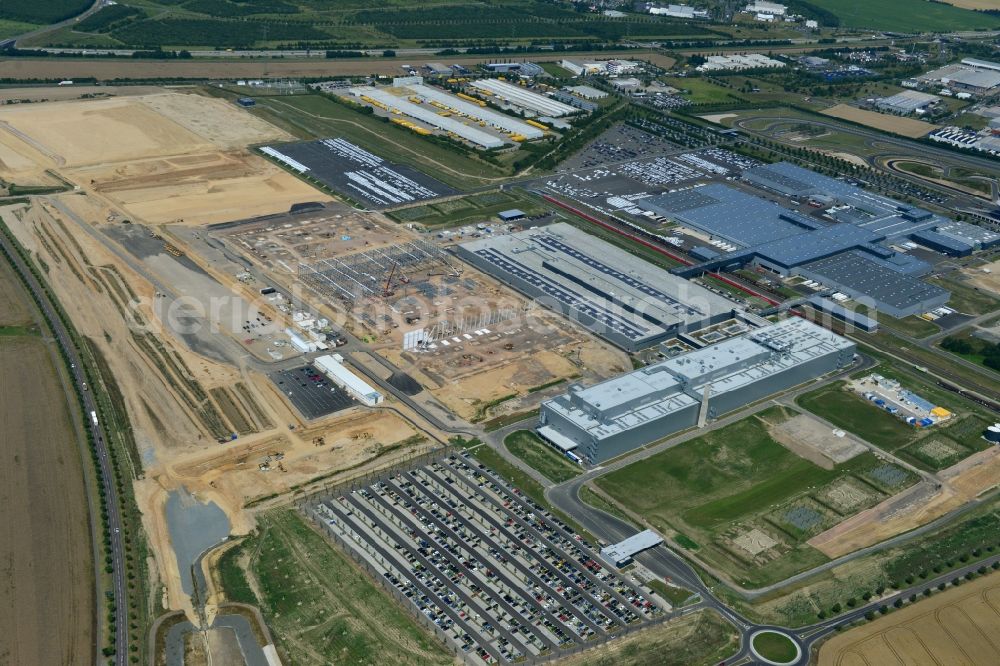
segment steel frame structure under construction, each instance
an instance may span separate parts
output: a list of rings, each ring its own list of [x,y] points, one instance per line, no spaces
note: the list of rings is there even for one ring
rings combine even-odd
[[[299,279],[323,295],[346,301],[383,296],[391,276],[396,272],[404,273],[406,269],[413,269],[431,262],[439,261],[452,270],[445,252],[433,244],[420,240],[366,250],[341,257],[325,258],[312,263],[299,263]]]

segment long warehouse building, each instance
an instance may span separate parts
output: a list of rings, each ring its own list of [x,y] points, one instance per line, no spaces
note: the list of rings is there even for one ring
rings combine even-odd
[[[367,97],[376,101],[390,109],[396,108],[403,114],[428,124],[440,130],[453,133],[462,138],[487,149],[503,147],[504,143],[502,139],[476,128],[471,127],[451,118],[442,116],[432,110],[392,94],[383,89],[372,87],[359,87],[350,89],[350,95],[357,97]]]
[[[343,363],[343,357],[339,354],[333,354],[316,357],[313,362],[314,366],[325,374],[334,383],[343,389],[352,397],[367,406],[372,407],[383,402],[384,396],[346,367]]]
[[[537,431],[540,436],[562,450],[572,452],[591,464],[597,464],[664,437],[669,434],[704,422],[778,392],[847,366],[854,360],[855,343],[801,318],[790,318],[743,335],[648,366],[586,388],[573,384],[567,393],[542,403]]]
[[[516,106],[532,111],[543,116],[560,117],[578,112],[578,109],[546,96],[527,90],[520,86],[493,79],[483,79],[472,82],[472,87],[496,96]]]
[[[458,113],[483,121],[495,129],[522,136],[528,139],[542,138],[544,134],[541,130],[512,117],[463,100],[453,95],[422,84],[410,84],[405,87],[419,96],[431,101],[435,101]]]
[[[557,223],[546,227],[473,241],[459,246],[457,252],[460,257],[496,278],[588,328],[605,339],[629,351],[636,351],[690,330],[697,330],[731,318],[737,305],[701,286],[673,275],[566,223]]]

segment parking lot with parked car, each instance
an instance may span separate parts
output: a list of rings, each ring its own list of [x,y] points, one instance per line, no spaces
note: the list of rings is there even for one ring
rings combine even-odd
[[[465,455],[451,455],[410,471],[399,472],[338,495],[312,498],[305,511],[331,535],[416,608],[472,663],[498,663],[557,656],[566,650],[606,640],[621,631],[664,616],[663,608],[645,597],[570,528],[479,462]]]

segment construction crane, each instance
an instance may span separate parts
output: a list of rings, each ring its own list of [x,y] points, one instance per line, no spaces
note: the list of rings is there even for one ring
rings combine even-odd
[[[391,289],[391,282],[394,275],[398,266],[398,263],[394,263],[387,278],[383,292],[383,297],[389,298],[393,293]]]

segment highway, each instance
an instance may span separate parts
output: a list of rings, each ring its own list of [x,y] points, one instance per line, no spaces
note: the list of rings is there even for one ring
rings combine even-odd
[[[71,380],[82,396],[84,425],[92,433],[98,456],[99,482],[105,494],[107,509],[107,526],[110,533],[112,566],[112,592],[115,609],[115,666],[124,666],[128,664],[129,629],[128,624],[128,606],[126,592],[126,570],[120,507],[112,464],[108,454],[108,438],[103,426],[91,418],[91,414],[98,411],[94,393],[98,388],[93,381],[89,391],[80,354],[67,328],[59,316],[55,304],[19,254],[5,233],[0,232],[0,246],[22,277],[27,288],[34,296],[48,322],[55,340],[70,363],[68,370]],[[96,598],[97,627],[104,633],[106,612],[101,598]],[[100,515],[92,517],[94,524],[100,525]],[[95,562],[95,567],[101,566],[99,562]]]

